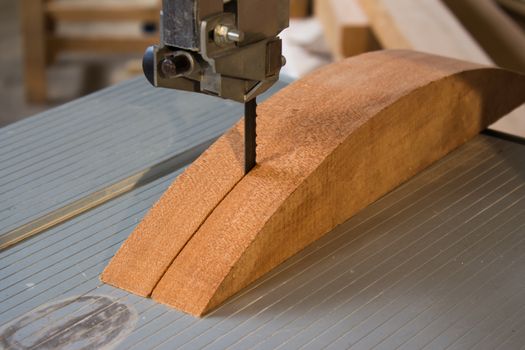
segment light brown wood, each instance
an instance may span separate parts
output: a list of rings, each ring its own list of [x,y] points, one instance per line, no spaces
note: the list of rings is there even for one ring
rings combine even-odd
[[[482,64],[492,64],[490,59],[440,0],[419,0],[415,2],[411,0],[358,0],[369,19],[371,24],[382,47],[386,49],[410,49],[469,61]]]
[[[157,284],[178,254],[219,203],[244,175],[244,163],[242,125],[238,125],[222,137],[188,168],[165,193],[159,201],[150,211],[117,253],[103,273],[101,280],[142,296],[149,296]]]
[[[46,69],[60,53],[71,51],[106,53],[143,53],[147,47],[159,43],[158,35],[146,35],[134,37],[91,37],[82,35],[78,37],[63,37],[56,33],[57,22],[65,21],[72,22],[123,21],[158,22],[160,14],[161,2],[157,1],[149,5],[133,4],[100,3],[45,0],[22,0],[21,12],[22,34],[24,42],[24,64],[26,97],[29,102],[38,103],[44,103],[47,99],[47,92]]]
[[[290,17],[295,18],[300,18],[309,16],[310,8],[310,0],[290,0]]]
[[[160,9],[158,5],[124,4],[107,4],[67,2],[59,2],[54,1],[46,3],[46,11],[49,17],[54,20],[59,21],[89,22],[102,21],[129,21],[158,22],[160,14]]]
[[[495,120],[525,101],[525,78],[514,73],[441,57],[409,51],[385,51],[366,54],[330,65],[290,85],[260,106],[258,122],[258,166],[243,178],[241,170],[242,124],[238,125],[203,154],[172,186],[146,217],[101,275],[104,282],[144,295],[151,295],[156,300],[197,316],[205,314],[248,285],[376,200],[474,136]]]
[[[368,18],[362,9],[357,0],[316,0],[315,5],[315,14],[323,26],[325,37],[333,55],[336,60],[379,49],[380,47],[371,28]]]
[[[84,37],[80,38],[70,37],[52,37],[47,39],[47,43],[48,49],[55,55],[65,51],[70,52],[87,52],[110,53],[132,53],[143,52],[149,46],[158,44],[159,40],[156,36],[145,36],[141,37],[129,37],[131,38],[111,37]]]
[[[461,20],[464,25],[497,64],[502,67],[520,72],[525,73],[525,32],[521,26],[511,17],[493,0],[442,0],[454,13]],[[521,4],[525,9],[525,1]]]
[[[364,50],[368,39],[368,45],[376,44],[386,49],[411,49],[429,53],[437,54],[483,64],[492,64],[489,58],[449,10],[438,0],[422,0],[415,2],[411,0],[317,0],[316,10],[326,32],[326,37],[332,48],[343,48],[348,45],[354,45],[353,51]],[[374,35],[368,37],[364,30],[366,26]],[[349,33],[345,36],[341,35],[345,29]],[[379,41],[378,43],[370,42],[371,38]]]
[[[21,24],[24,54],[24,76],[26,99],[33,103],[44,103],[47,99],[47,82],[46,71],[48,52],[45,44],[46,40],[47,23],[44,14],[44,0],[21,0]]]
[[[404,48],[451,57],[481,64],[494,65],[494,63],[441,0],[420,0],[416,2],[412,0],[359,0],[382,47],[388,49],[400,49]],[[496,7],[491,0],[456,0],[452,1],[444,1],[461,16],[465,16],[468,25],[476,22],[476,18],[484,20],[491,16],[498,18],[502,14],[492,10]],[[525,117],[525,106],[507,116],[491,127],[496,130],[525,137],[522,124]],[[508,26],[503,24],[499,29],[484,37],[484,40],[494,42],[494,38],[501,34],[501,29]],[[508,52],[519,51],[520,42],[516,40],[516,46]],[[513,38],[518,38],[515,30],[507,30]],[[508,44],[501,42],[497,44],[500,49]]]

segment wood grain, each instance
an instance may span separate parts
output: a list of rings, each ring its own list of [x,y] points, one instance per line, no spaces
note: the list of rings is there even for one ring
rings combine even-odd
[[[244,175],[244,149],[242,133],[244,129],[242,122],[224,135],[197,159],[170,187],[129,237],[106,268],[101,277],[102,281],[142,296],[149,296],[154,288],[178,254],[218,204]]]
[[[117,254],[102,276],[103,281],[133,291],[145,278],[151,282],[150,270],[159,278],[159,271],[166,268],[157,284],[150,282],[141,295],[148,295],[153,284],[152,297],[156,300],[197,316],[205,314],[245,287],[373,202],[474,136],[499,117],[525,101],[525,78],[514,73],[432,55],[400,50],[369,53],[328,66],[289,86],[260,106],[258,122],[258,165],[246,177],[239,174],[239,159],[242,137],[231,137],[241,132],[240,125],[221,139],[176,181]],[[164,262],[159,269],[159,259]]]
[[[499,61],[494,63],[472,36],[467,31],[445,4],[454,9],[457,16],[463,20],[469,27],[473,22],[477,23],[476,29],[480,28],[479,24],[488,19],[497,19],[502,16],[501,10],[496,11],[491,0],[466,0],[458,1],[420,0],[416,2],[410,0],[359,0],[382,47],[386,49],[408,49],[435,54],[487,65],[502,65]],[[525,132],[522,125],[525,117],[525,106],[507,116],[491,127],[492,129],[525,137]],[[499,41],[494,39],[503,32],[509,32],[511,36],[516,39],[511,50],[505,40],[501,40],[496,44],[500,49],[498,54],[517,57],[515,53],[522,47],[515,30],[505,31],[506,25],[501,25],[489,35],[484,36],[482,43]],[[503,65],[504,68],[516,69],[514,65]],[[490,29],[488,24],[483,27],[485,32]],[[500,53],[507,47],[507,53]],[[471,32],[480,34],[472,28]]]

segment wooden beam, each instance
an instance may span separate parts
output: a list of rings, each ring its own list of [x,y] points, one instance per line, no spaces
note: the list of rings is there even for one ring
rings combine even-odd
[[[158,44],[159,39],[155,36],[130,38],[112,37],[83,37],[79,38],[71,37],[51,37],[47,39],[49,49],[55,54],[66,51],[73,52],[87,52],[110,53],[143,53],[148,46]]]
[[[482,64],[492,64],[491,60],[455,18],[451,12],[438,0],[420,0],[416,2],[412,0],[359,0],[362,7],[369,18],[371,24],[382,47],[386,49],[410,49],[464,60]]]
[[[290,0],[290,17],[295,18],[299,18],[306,17],[310,15],[310,6],[311,0]]]
[[[369,19],[373,29],[382,47],[390,49],[404,48],[446,56],[482,64],[492,65],[495,63],[491,59],[445,5],[439,0],[420,0],[416,2],[411,0],[359,0]],[[459,13],[463,9],[468,22],[478,23],[472,19],[474,11],[481,13],[481,17],[490,15],[490,10],[494,5],[491,0],[455,0],[446,2]],[[525,137],[525,133],[519,130],[515,125],[521,125],[525,117],[525,105],[491,127],[497,130]],[[495,30],[485,40],[493,40],[500,30]],[[508,52],[517,52],[520,48],[521,43],[517,42],[515,46]],[[509,35],[516,37],[515,31],[509,29]],[[466,3],[470,3],[471,8],[465,8]],[[507,44],[499,44],[500,49]]]
[[[442,0],[451,9],[477,41],[486,51],[490,56],[499,66],[525,73],[525,31],[493,0]],[[521,4],[525,9],[525,1]]]
[[[521,0],[498,0],[496,1],[504,7],[518,15],[521,15],[522,19],[525,20],[525,3]]]
[[[59,21],[88,22],[103,21],[136,21],[151,22],[158,23],[160,15],[160,8],[155,5],[125,4],[101,4],[52,1],[46,3],[46,11],[47,15],[54,20]]]
[[[367,15],[365,14],[357,0],[316,0],[315,5],[315,14],[323,26],[326,41],[330,48],[333,55],[336,60],[379,49],[380,47],[371,28]]]
[[[205,314],[248,285],[376,200],[473,137],[491,123],[525,101],[525,77],[507,71],[411,51],[383,51],[358,56],[326,67],[292,84],[261,105],[258,120],[258,165],[243,177],[243,130],[241,122],[203,154],[169,189],[124,244],[103,273],[102,281],[141,295],[151,295],[156,300],[197,316]]]
[[[36,103],[45,103],[47,99],[47,80],[46,69],[49,53],[46,47],[47,33],[47,24],[44,12],[44,0],[21,0],[21,29],[23,42],[24,60],[24,77],[26,98],[29,102]]]

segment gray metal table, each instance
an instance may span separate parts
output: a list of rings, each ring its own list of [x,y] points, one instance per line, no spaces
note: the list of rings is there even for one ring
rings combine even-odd
[[[151,89],[141,80],[134,80],[0,130],[0,241],[7,246],[21,233],[31,237],[0,251],[0,347],[17,349],[34,348],[98,348],[139,349],[252,348],[259,349],[290,348],[369,349],[418,348],[445,349],[519,349],[525,345],[525,145],[493,136],[481,135],[363,211],[204,318],[197,319],[100,283],[98,276],[111,257],[155,201],[190,161],[242,115],[242,106],[202,96]]]

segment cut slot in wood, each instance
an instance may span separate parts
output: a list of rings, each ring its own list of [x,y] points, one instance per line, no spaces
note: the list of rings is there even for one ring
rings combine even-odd
[[[105,282],[198,316],[205,314],[358,212],[476,135],[487,126],[525,101],[525,77],[515,73],[438,56],[402,50],[369,53],[328,66],[285,88],[260,106],[258,121],[258,165],[243,177],[243,147],[242,122],[237,125],[214,144],[175,182],[139,225],[109,264],[101,278]]]

